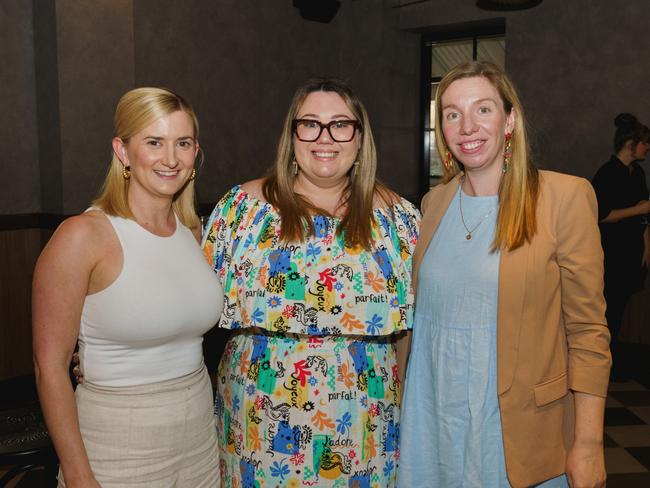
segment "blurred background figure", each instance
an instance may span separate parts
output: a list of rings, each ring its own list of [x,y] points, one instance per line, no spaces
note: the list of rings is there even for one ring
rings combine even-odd
[[[629,113],[621,113],[615,118],[614,153],[607,162],[600,167],[593,178],[592,182],[598,201],[599,224],[605,259],[605,287],[604,292],[607,305],[606,315],[612,338],[611,343],[613,362],[611,377],[616,381],[626,380],[627,375],[622,358],[617,353],[617,339],[626,305],[631,295],[643,288],[645,275],[650,259],[650,237],[647,218],[650,213],[650,204],[645,174],[638,161],[644,161],[650,148],[650,130]]]

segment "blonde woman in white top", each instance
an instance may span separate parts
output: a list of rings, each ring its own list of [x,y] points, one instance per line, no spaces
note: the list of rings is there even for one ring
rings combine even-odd
[[[36,264],[33,288],[33,331],[36,380],[45,419],[60,460],[59,487],[106,487],[139,486],[211,487],[219,485],[218,458],[212,406],[212,391],[202,358],[202,335],[217,322],[222,306],[220,285],[204,260],[197,244],[201,229],[194,208],[195,160],[199,151],[197,118],[187,102],[172,92],[156,88],[139,88],[128,92],[119,100],[114,119],[113,158],[101,193],[88,211],[65,221],[55,233]],[[85,380],[74,393],[67,371],[77,341],[80,347],[81,370]]]

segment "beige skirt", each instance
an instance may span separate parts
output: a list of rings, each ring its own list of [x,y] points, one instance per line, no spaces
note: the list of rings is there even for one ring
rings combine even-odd
[[[85,383],[77,387],[76,398],[81,432],[93,473],[103,488],[140,487],[180,488],[211,488],[220,486],[217,442],[214,417],[212,388],[205,366],[195,372],[180,378],[142,386],[126,387],[102,387]],[[66,487],[60,470],[58,487]]]

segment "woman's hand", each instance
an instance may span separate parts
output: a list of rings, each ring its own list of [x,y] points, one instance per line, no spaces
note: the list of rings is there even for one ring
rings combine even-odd
[[[73,365],[72,372],[75,378],[76,384],[84,384],[84,376],[81,370],[80,366],[80,362],[79,353],[75,352],[72,356],[71,364]]]
[[[601,488],[606,486],[606,476],[603,447],[602,443],[598,443],[584,444],[576,442],[568,453],[566,467],[566,474],[570,488]]]
[[[65,473],[64,478],[67,488],[102,488],[99,483],[91,473],[88,477],[81,479],[74,480],[70,480],[65,479]]]
[[[573,445],[567,456],[566,467],[566,474],[570,488],[605,488],[606,476],[603,445],[603,434],[605,398],[594,395],[575,391],[574,395],[575,409],[575,437]]]
[[[639,215],[650,214],[650,200],[641,200],[633,207],[636,209],[637,215]]]

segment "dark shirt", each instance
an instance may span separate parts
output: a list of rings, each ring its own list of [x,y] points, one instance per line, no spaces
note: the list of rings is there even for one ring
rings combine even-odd
[[[634,216],[612,223],[599,223],[603,248],[605,255],[605,268],[606,280],[617,277],[637,289],[643,284],[638,282],[643,278],[641,262],[644,248],[643,233],[644,229],[640,216]],[[628,168],[616,156],[612,156],[604,165],[599,168],[592,181],[598,202],[599,216],[599,222],[607,217],[612,210],[627,208],[636,205],[639,201],[648,199],[648,191],[644,171],[636,162],[632,162]]]

